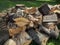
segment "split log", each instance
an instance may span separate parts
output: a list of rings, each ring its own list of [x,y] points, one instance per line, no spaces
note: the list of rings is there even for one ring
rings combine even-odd
[[[46,45],[47,41],[49,38],[48,36],[41,33],[30,28],[27,32],[34,41],[40,45]]]
[[[37,10],[36,9],[35,7],[32,7],[25,9],[24,13],[29,14],[35,14]]]
[[[57,15],[55,14],[51,15],[49,15],[43,16],[43,22],[57,22],[58,20]]]
[[[18,8],[23,9],[25,9],[25,5],[23,4],[16,4],[15,8],[18,9]]]
[[[38,10],[41,11],[39,12],[43,14],[41,15],[46,15],[50,14],[50,7],[49,9],[48,4],[45,4],[38,8]]]
[[[59,32],[58,28],[57,27],[56,25],[55,27],[52,31],[52,29],[49,29],[43,26],[40,26],[40,30],[39,28],[40,32],[42,32],[54,38],[58,38]]]
[[[14,40],[10,39],[8,40],[3,44],[6,45],[13,45],[11,44],[16,45],[16,42]]]
[[[30,22],[27,18],[21,17],[22,18],[18,18],[14,19],[15,23],[16,24],[21,27],[21,26],[25,26],[26,25]]]

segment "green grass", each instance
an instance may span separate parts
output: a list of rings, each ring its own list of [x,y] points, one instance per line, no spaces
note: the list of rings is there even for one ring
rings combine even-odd
[[[51,0],[36,0],[39,1],[53,1]]]
[[[52,5],[59,4],[59,2],[55,2],[45,1],[12,1],[4,0],[0,0],[0,12],[8,8],[15,6],[17,4],[24,4],[29,7],[31,6],[36,7],[38,7],[44,3],[47,3]],[[48,40],[48,41],[47,45],[60,45],[60,35],[59,38],[55,40],[56,39],[52,39]],[[38,45],[33,41],[31,45]],[[59,27],[60,29],[60,25],[58,25]]]
[[[25,4],[27,6],[31,6],[35,7],[39,6],[44,3],[53,4],[51,5],[57,4],[59,3],[53,2],[45,1],[47,2],[43,1],[13,1],[3,0],[5,1],[1,0],[0,1],[0,12],[3,10],[16,5],[17,4]]]

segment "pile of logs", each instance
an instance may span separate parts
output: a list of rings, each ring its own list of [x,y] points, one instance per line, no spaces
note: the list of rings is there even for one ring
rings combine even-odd
[[[0,36],[1,38],[3,39],[1,39],[0,44],[3,45],[29,45],[32,41],[33,40],[39,45],[46,45],[47,42],[49,38],[53,38],[57,39],[59,35],[59,30],[57,26],[58,23],[60,23],[59,19],[60,21],[60,3],[59,5],[55,5],[53,6],[48,4],[44,4],[39,7],[27,7],[23,4],[17,4],[13,9],[12,7],[9,11],[8,10],[6,14],[3,14],[6,16],[1,16],[1,20],[0,18],[1,21],[0,21],[2,26],[0,26],[0,28],[3,28],[5,30],[0,29],[4,32],[1,33],[4,35],[7,35],[5,36]],[[7,30],[4,28],[3,27],[4,26],[8,29]],[[9,33],[5,34],[5,32],[4,31],[8,32]],[[5,37],[5,38],[3,38],[1,37]],[[7,37],[9,38],[6,39],[6,38]],[[2,13],[1,15],[3,15]],[[2,23],[3,21],[4,23]],[[4,25],[2,24],[6,24]]]

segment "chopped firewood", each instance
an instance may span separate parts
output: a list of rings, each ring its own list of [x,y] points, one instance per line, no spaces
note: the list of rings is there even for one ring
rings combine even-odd
[[[0,36],[4,38],[1,38],[0,44],[3,45],[3,43],[4,43],[4,45],[29,45],[32,42],[33,39],[37,44],[39,44],[39,45],[46,45],[47,42],[50,37],[57,39],[59,35],[59,33],[60,32],[57,26],[57,23],[60,23],[60,4],[56,5],[53,6],[53,5],[43,4],[41,7],[25,7],[25,5],[24,4],[17,4],[15,7],[8,9],[1,13],[0,13],[0,30],[4,30],[4,31],[2,31],[1,35]],[[5,33],[5,30],[9,32],[7,34]],[[4,33],[6,34],[4,35]],[[2,36],[3,34],[4,36]],[[9,37],[11,38],[9,39]],[[6,37],[8,37],[6,38]],[[6,40],[8,40],[6,41]],[[4,43],[5,42],[5,43]]]

